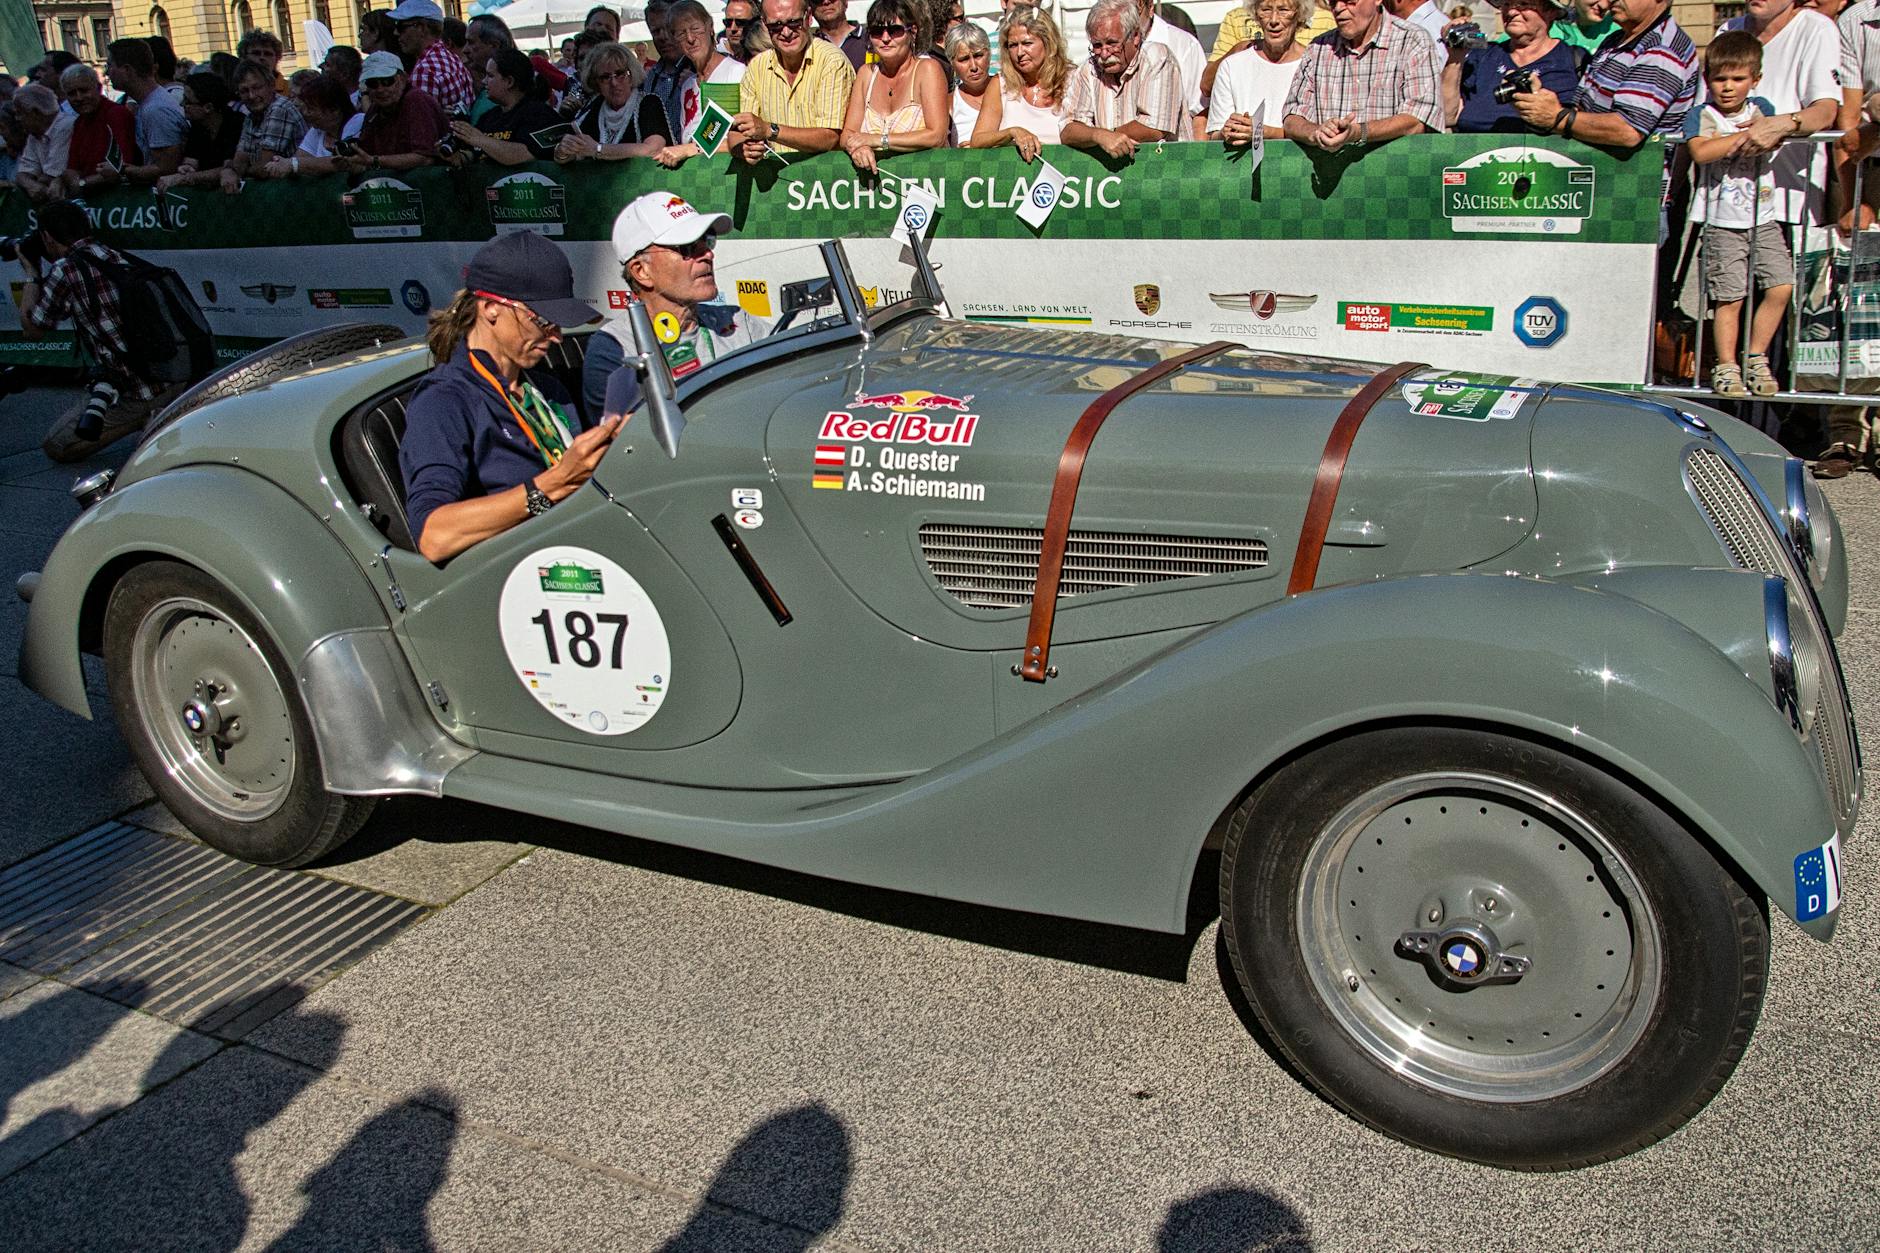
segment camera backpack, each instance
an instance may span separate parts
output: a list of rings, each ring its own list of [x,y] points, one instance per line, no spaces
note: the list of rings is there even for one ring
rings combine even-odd
[[[111,264],[82,253],[73,254],[94,268],[117,288],[123,331],[131,369],[149,383],[160,385],[191,384],[207,376],[215,367],[214,338],[206,320],[182,277],[173,269],[158,266],[127,253],[119,252],[125,264]]]

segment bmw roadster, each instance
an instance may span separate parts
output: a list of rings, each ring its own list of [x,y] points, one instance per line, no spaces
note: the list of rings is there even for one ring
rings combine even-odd
[[[1246,996],[1279,1048],[1332,1102],[1387,1133],[1438,1152],[1516,1168],[1565,1168],[1631,1153],[1691,1119],[1730,1076],[1758,1015],[1778,915],[1827,941],[1838,917],[1841,849],[1862,794],[1859,748],[1833,639],[1845,623],[1848,571],[1832,514],[1796,460],[1723,414],[1558,385],[954,321],[921,252],[915,279],[864,289],[837,243],[720,275],[777,306],[778,333],[674,382],[641,309],[633,310],[645,400],[587,490],[440,568],[413,550],[396,463],[404,400],[428,364],[421,345],[378,327],[324,330],[255,356],[176,402],[117,476],[78,486],[86,508],[21,592],[32,600],[20,674],[51,702],[89,716],[80,654],[102,653],[118,721],[158,795],[209,844],[260,863],[294,866],[331,852],[387,794],[451,796],[891,889],[1139,928],[1180,931],[1203,850],[1217,840],[1222,937]],[[550,366],[577,372],[582,341],[571,336]]]

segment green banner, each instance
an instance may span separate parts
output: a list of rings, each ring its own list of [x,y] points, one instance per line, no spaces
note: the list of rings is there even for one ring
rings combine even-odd
[[[941,200],[933,238],[1184,240],[1549,240],[1571,243],[1656,243],[1662,149],[1655,143],[1625,157],[1551,138],[1509,143],[1506,136],[1439,136],[1401,140],[1357,155],[1312,153],[1291,144],[1272,145],[1257,171],[1213,144],[1184,143],[1142,148],[1134,162],[1118,164],[1071,148],[1048,148],[1047,157],[1068,179],[1045,227],[1035,231],[1015,215],[1038,171],[1009,149],[932,151],[888,158],[883,178],[864,178],[841,153],[751,168],[737,162],[694,160],[671,172],[649,161],[503,167],[486,162],[457,173],[438,168],[374,176],[351,185],[341,176],[270,183],[251,180],[238,197],[205,187],[174,194],[167,214],[149,190],[111,191],[88,199],[105,241],[135,249],[293,247],[377,240],[482,241],[526,215],[561,216],[568,240],[606,240],[619,207],[648,190],[671,190],[703,210],[726,212],[746,238],[806,239],[885,234],[901,201],[901,179],[918,182]],[[13,196],[0,209],[0,232],[25,227],[28,210]],[[522,194],[519,173],[541,189]]]
[[[0,64],[8,75],[22,79],[30,69],[44,59],[45,54],[39,25],[29,0],[0,0]]]

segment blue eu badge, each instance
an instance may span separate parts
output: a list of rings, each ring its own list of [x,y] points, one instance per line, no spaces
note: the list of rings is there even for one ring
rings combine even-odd
[[[1841,893],[1840,887],[1839,841],[1838,836],[1821,847],[1799,854],[1794,863],[1797,921],[1805,922],[1824,916],[1839,907]]]

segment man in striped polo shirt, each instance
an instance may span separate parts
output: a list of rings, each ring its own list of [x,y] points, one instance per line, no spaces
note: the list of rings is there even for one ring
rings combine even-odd
[[[1592,56],[1570,106],[1546,89],[1515,96],[1513,103],[1524,121],[1541,131],[1562,134],[1591,144],[1628,149],[1637,147],[1654,134],[1674,138],[1682,135],[1686,115],[1696,101],[1699,79],[1696,46],[1671,17],[1669,0],[1611,0],[1608,13],[1619,25]]]

